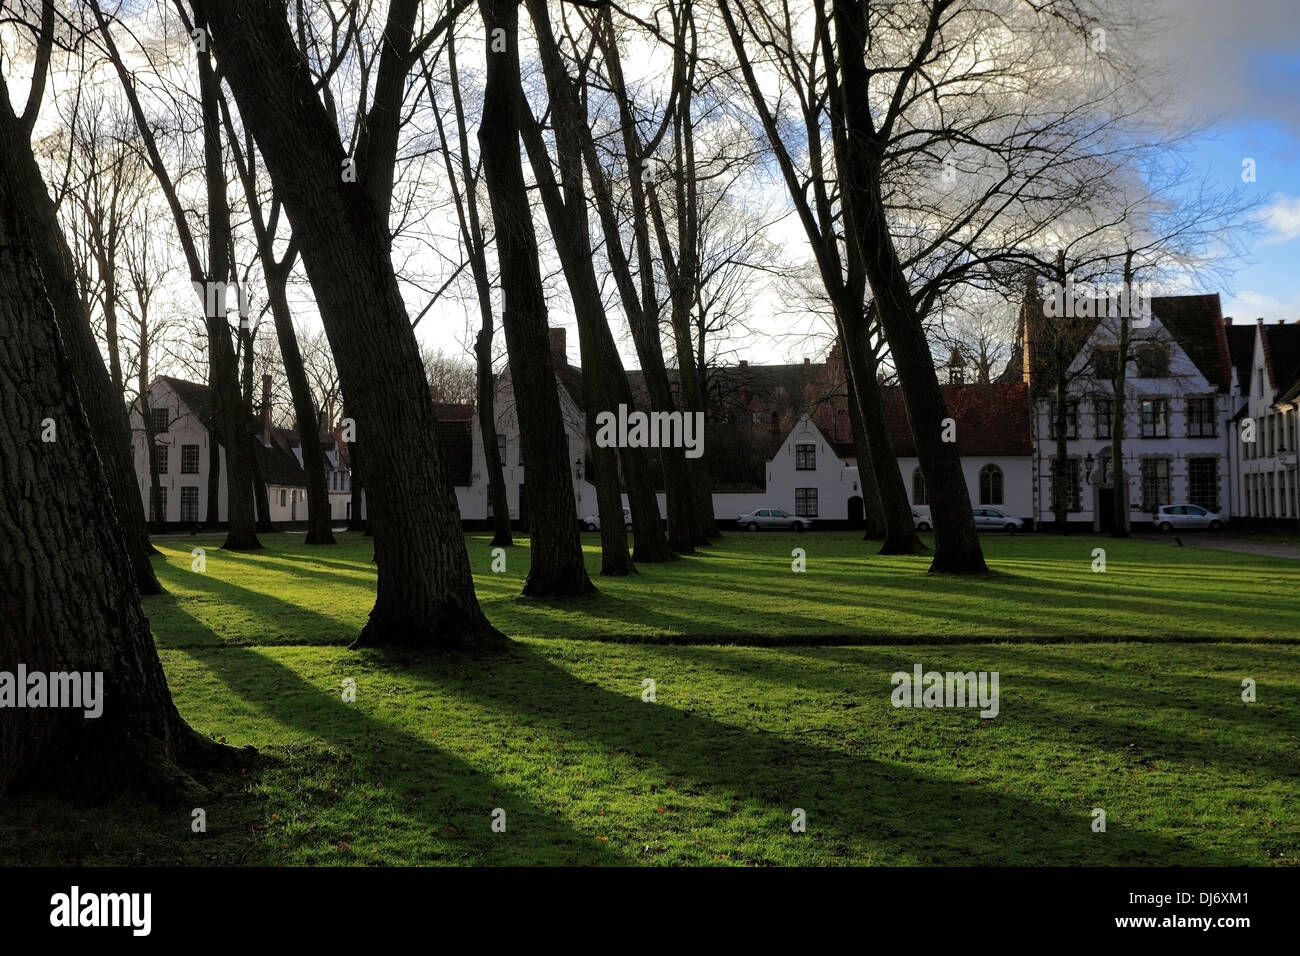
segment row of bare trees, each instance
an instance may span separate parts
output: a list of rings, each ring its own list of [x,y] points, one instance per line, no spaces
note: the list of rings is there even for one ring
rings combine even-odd
[[[1126,10],[1084,0],[775,0],[661,0],[634,8],[540,0],[390,0],[388,4],[190,0],[120,9],[101,0],[18,2],[7,34],[21,41],[3,65],[27,64],[31,79],[21,113],[0,86],[0,475],[5,636],[2,660],[105,670],[114,683],[112,719],[88,730],[44,713],[4,725],[0,787],[62,779],[76,766],[110,789],[133,762],[172,782],[202,749],[172,708],[139,603],[156,585],[132,462],[121,341],[129,321],[146,430],[154,257],[122,237],[156,228],[163,208],[201,317],[214,433],[226,453],[230,550],[258,548],[259,483],[252,431],[255,325],[269,313],[308,467],[311,541],[332,541],[316,428],[322,408],[354,419],[354,496],[364,484],[378,570],[374,608],[355,645],[485,649],[504,641],[478,603],[415,325],[462,283],[476,301],[474,381],[499,544],[511,541],[495,428],[497,316],[526,461],[531,563],[523,594],[546,599],[590,594],[548,330],[551,300],[565,297],[578,326],[592,475],[601,515],[602,574],[692,553],[718,536],[705,460],[661,449],[666,530],[644,450],[595,446],[594,414],[638,401],[617,346],[626,328],[653,412],[700,412],[717,324],[769,259],[760,247],[771,208],[744,190],[769,176],[802,229],[843,356],[865,496],[885,553],[920,550],[885,417],[881,380],[896,375],[932,504],[935,573],[978,573],[986,570],[955,445],[942,439],[947,413],[929,344],[936,315],[967,291],[1010,287],[1027,268],[1050,276],[1066,268],[1057,250],[1072,242],[1099,269],[1122,260],[1125,277],[1214,223],[1207,215],[1178,232],[1112,188],[1141,156],[1138,117],[1151,107],[1146,67],[1090,44],[1100,24],[1123,36]],[[52,198],[31,141],[44,102],[58,102],[71,132]],[[326,343],[301,337],[288,290],[304,275]],[[45,90],[56,68],[90,90],[83,110],[66,90]],[[432,250],[451,275],[431,283],[418,249]],[[101,756],[114,739],[132,755],[109,771]],[[635,545],[630,554],[620,500],[627,489]],[[264,290],[264,309],[247,309],[251,288]],[[111,86],[119,110],[95,105]],[[439,222],[455,251],[431,241]],[[41,441],[47,419],[62,437]]]

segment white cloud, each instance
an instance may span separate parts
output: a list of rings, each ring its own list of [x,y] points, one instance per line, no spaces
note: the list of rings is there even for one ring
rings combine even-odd
[[[1294,297],[1289,301],[1284,301],[1270,295],[1250,290],[1242,290],[1234,295],[1225,295],[1222,302],[1223,314],[1235,317],[1237,323],[1249,323],[1257,317],[1263,317],[1267,321],[1282,320],[1286,321],[1300,314],[1300,298]]]
[[[1280,195],[1275,201],[1265,208],[1263,212],[1264,222],[1270,232],[1264,241],[1270,243],[1287,242],[1300,236],[1300,196],[1295,197]]]

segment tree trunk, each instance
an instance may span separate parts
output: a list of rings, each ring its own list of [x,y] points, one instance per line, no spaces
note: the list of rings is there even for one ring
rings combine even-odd
[[[973,517],[973,511],[955,443],[941,439],[947,412],[926,338],[890,233],[880,188],[881,144],[871,119],[866,58],[866,22],[861,0],[834,0],[834,17],[839,45],[847,162],[841,170],[846,233],[850,242],[859,244],[874,302],[896,368],[931,505],[935,542],[931,573],[982,573],[987,571]]]
[[[193,6],[221,56],[223,70],[292,223],[360,440],[365,445],[364,468],[378,566],[377,601],[354,647],[396,643],[420,648],[481,647],[504,639],[485,619],[476,597],[456,500],[446,473],[432,403],[418,349],[391,260],[388,227],[362,182],[343,181],[345,157],[336,132],[301,61],[284,53],[295,48],[282,7],[253,0],[194,0]]]
[[[877,379],[877,366],[863,327],[868,320],[858,316],[853,304],[840,286],[834,294],[837,319],[851,401],[857,400],[873,479],[879,500],[884,534],[879,554],[912,554],[924,550],[915,528],[905,484],[898,466],[882,390]]]
[[[78,288],[72,255],[58,224],[56,211],[31,151],[29,136],[11,107],[7,86],[0,77],[0,133],[8,175],[16,177],[14,189],[24,197],[26,210],[34,217],[32,230],[46,289],[81,395],[81,401],[95,434],[100,436],[99,450],[135,582],[142,594],[163,593],[149,558],[156,551],[149,542],[146,519],[134,467],[132,429],[121,391],[114,388],[89,322]]]
[[[250,405],[240,394],[238,360],[232,345],[222,296],[217,296],[216,309],[210,308],[206,292],[203,297],[208,331],[210,377],[214,398],[218,408],[227,469],[227,535],[222,547],[228,550],[253,550],[262,548],[257,538],[254,498],[257,473],[252,445],[248,440],[250,421]],[[230,248],[230,217],[224,155],[219,115],[219,82],[213,70],[209,51],[200,51],[197,58],[204,131],[204,163],[208,220],[208,275],[191,277],[202,282],[204,290],[231,277]],[[241,326],[244,318],[240,302]]]
[[[503,323],[523,447],[527,461],[526,490],[530,535],[531,567],[523,591],[526,596],[547,597],[585,594],[595,590],[584,567],[566,438],[551,358],[546,306],[531,215],[519,151],[521,90],[518,53],[518,12],[516,0],[483,0],[480,9],[486,32],[487,70],[479,138],[496,228],[496,244],[505,305]],[[498,48],[503,30],[506,50]]]
[[[880,491],[880,485],[875,476],[871,444],[864,425],[856,386],[852,381],[852,373],[845,359],[846,387],[851,428],[858,461],[859,485],[862,498],[865,528],[863,540],[884,540],[886,536],[883,508]],[[845,350],[841,344],[841,355]]]
[[[218,431],[210,422],[206,423],[208,435],[209,457],[209,466],[206,496],[205,527],[216,529],[220,523],[219,505],[220,501],[221,449]]]
[[[1113,502],[1113,526],[1111,532],[1112,537],[1123,538],[1130,537],[1131,512],[1128,499],[1129,485],[1124,466],[1124,455],[1126,388],[1126,367],[1129,348],[1129,325],[1131,318],[1121,316],[1112,399],[1111,449]],[[1126,251],[1124,274],[1124,281],[1131,313],[1133,308],[1133,278],[1132,262],[1134,253],[1131,249]]]
[[[1068,534],[1069,477],[1068,434],[1067,422],[1068,408],[1068,397],[1067,382],[1064,374],[1058,374],[1055,391],[1053,397],[1053,414],[1054,422],[1053,433],[1055,450],[1053,468],[1055,479],[1053,483],[1053,507],[1055,527],[1058,533]]]
[[[254,526],[257,533],[275,533],[277,529],[271,522],[269,510],[269,493],[265,476],[262,469],[261,450],[264,436],[260,423],[260,415],[269,415],[269,407],[261,408],[259,417],[251,414],[253,407],[253,334],[248,325],[248,319],[244,314],[241,298],[241,317],[238,336],[242,358],[241,395],[241,406],[251,412],[246,417],[248,432],[242,443],[248,450],[248,460],[251,472],[254,513]]]
[[[556,182],[539,128],[529,115],[522,131],[569,286],[579,330],[588,434],[600,513],[604,575],[634,574],[633,559],[628,559],[618,467],[621,456],[625,474],[643,473],[648,465],[645,449],[600,448],[596,441],[598,412],[604,410],[616,414],[619,406],[633,407],[631,391],[611,332],[594,266],[581,154],[581,128],[584,121],[575,86],[564,65],[544,3],[529,1],[549,93],[556,136],[556,151],[564,189]],[[652,490],[644,481],[638,480],[635,487],[629,482],[629,506],[637,532],[638,552],[672,558]]]
[[[351,500],[350,514],[346,528],[347,531],[370,533],[368,519],[362,517],[364,485],[361,471],[360,454],[360,442],[347,442],[350,467],[351,491],[350,502]]]
[[[478,415],[487,471],[489,499],[492,505],[494,534],[490,544],[494,546],[513,547],[513,540],[507,494],[496,430],[494,382],[492,355],[493,324],[491,317],[491,302],[486,304],[486,314],[476,340],[476,384],[478,403]]]
[[[328,487],[326,482],[324,457],[319,438],[319,426],[310,387],[299,348],[286,293],[288,269],[277,269],[272,262],[264,262],[264,267],[272,269],[268,276],[268,295],[281,355],[294,406],[307,488],[307,531],[305,543],[309,545],[334,545]]]
[[[161,482],[158,467],[155,430],[153,425],[148,387],[149,363],[147,344],[142,344],[139,362],[139,386],[142,423],[144,435],[150,494],[150,516],[157,515],[157,522],[160,527],[165,522],[166,517],[161,508]],[[146,343],[142,335],[141,342]]]
[[[632,212],[632,223],[638,259],[640,293],[636,289],[624,249],[620,221],[615,208],[614,197],[588,124],[584,123],[580,129],[583,155],[606,242],[606,251],[627,316],[648,394],[651,411],[669,413],[677,411],[664,359],[659,320],[659,305],[650,246],[651,240],[643,173],[641,148],[621,70],[618,51],[607,9],[601,10],[596,41],[601,44],[620,111],[623,148]],[[702,534],[697,530],[696,509],[684,452],[679,448],[660,449],[666,493],[669,546],[680,554],[693,554]]]
[[[56,320],[54,309],[65,300],[45,270],[38,246],[47,243],[49,224],[31,193],[24,166],[12,162],[19,147],[30,157],[25,138],[17,141],[7,125],[0,132],[0,617],[0,671],[36,673],[80,672],[97,699],[80,707],[6,707],[0,726],[0,793],[47,788],[81,803],[106,801],[129,788],[167,797],[196,787],[181,768],[213,753],[176,713],[141,604],[133,570],[89,418],[81,405],[82,383],[66,348],[66,334],[83,320],[79,309]],[[45,418],[58,427],[55,441],[41,440]],[[7,105],[7,92],[0,81],[0,97]],[[27,686],[15,688],[31,702]],[[101,710],[92,720],[83,714]]]
[[[305,544],[334,544],[329,495],[325,474],[325,462],[319,438],[319,424],[286,293],[288,279],[297,255],[292,239],[282,262],[277,263],[273,248],[275,224],[278,220],[280,205],[273,202],[270,227],[263,216],[256,182],[256,168],[251,162],[252,143],[248,150],[251,158],[246,158],[238,147],[238,138],[228,109],[223,101],[222,115],[231,141],[232,153],[246,196],[251,224],[253,228],[281,356],[293,403],[306,484],[307,526]],[[251,388],[251,375],[245,393]]]

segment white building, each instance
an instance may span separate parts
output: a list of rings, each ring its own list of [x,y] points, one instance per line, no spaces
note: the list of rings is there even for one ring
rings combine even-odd
[[[155,436],[160,484],[160,509],[151,508],[151,480],[145,428],[138,404],[131,409],[135,469],[141,498],[151,522],[189,526],[209,522],[207,489],[215,451],[218,457],[218,522],[228,521],[227,468],[225,451],[207,428],[214,400],[209,387],[164,375],[151,383],[148,404]],[[270,521],[289,523],[306,520],[306,485],[300,462],[292,450],[288,430],[271,427],[267,407],[259,440],[250,437],[267,485]]]
[[[1231,423],[1231,449],[1237,476],[1235,497],[1238,515],[1271,524],[1283,521],[1294,522],[1300,515],[1300,484],[1297,473],[1297,446],[1300,441],[1300,323],[1265,325],[1262,321],[1253,326],[1229,326],[1239,405]]]
[[[1022,385],[946,385],[943,389],[972,507],[992,506],[1012,516],[1029,519],[1033,517],[1028,389]],[[855,451],[851,444],[831,442],[808,415],[801,417],[766,467],[766,491],[751,507],[776,507],[796,515],[857,526],[862,520],[864,506]],[[902,478],[914,510],[928,516],[930,503],[898,389],[887,389],[885,394],[887,415]],[[730,518],[741,512],[718,510],[719,518]]]
[[[1230,516],[1229,420],[1231,416],[1232,371],[1218,295],[1152,298],[1149,319],[1127,320],[1115,317],[1058,319],[1021,323],[1022,352],[1014,357],[1003,380],[1016,378],[1029,384],[1034,398],[1034,513],[1040,523],[1053,522],[1053,483],[1059,470],[1067,486],[1068,521],[1090,524],[1094,530],[1108,530],[1113,519],[1114,471],[1110,464],[1110,433],[1113,402],[1112,370],[1118,354],[1119,322],[1130,321],[1130,348],[1127,360],[1124,405],[1124,463],[1132,523],[1147,521],[1158,505],[1189,502]],[[1056,404],[1043,323],[1051,321],[1071,321],[1072,353],[1067,375],[1068,459],[1058,467],[1054,424]]]

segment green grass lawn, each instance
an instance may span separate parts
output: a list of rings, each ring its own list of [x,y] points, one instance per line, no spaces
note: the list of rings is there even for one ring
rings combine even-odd
[[[599,536],[584,535],[588,566],[600,594],[578,601],[540,602],[519,597],[529,561],[526,543],[506,551],[506,572],[493,574],[487,536],[467,538],[479,596],[489,618],[509,636],[701,643],[843,643],[892,641],[1116,639],[1300,639],[1300,563],[1177,546],[1171,541],[1128,541],[1089,536],[992,535],[982,538],[992,575],[966,578],[928,576],[929,557],[881,557],[855,533],[729,533],[718,544],[672,564],[643,565],[633,578],[599,578]],[[220,539],[185,537],[159,541],[166,558],[158,572],[170,595],[148,601],[147,609],[161,648],[220,643],[257,645],[346,644],[361,630],[373,602],[375,574],[370,540],[345,534],[336,548],[306,547],[299,536],[270,536],[264,552],[234,553],[218,551]],[[191,573],[191,548],[206,548],[206,574]],[[805,550],[806,572],[791,571],[794,548]],[[1106,572],[1092,572],[1096,547],[1106,550]]]
[[[954,581],[927,578],[924,559],[866,557],[853,535],[730,535],[704,555],[620,581],[600,580],[601,597],[563,605],[519,600],[528,551],[511,550],[507,575],[492,575],[485,540],[470,539],[480,594],[492,620],[517,639],[505,654],[486,658],[347,651],[374,597],[369,543],[354,537],[333,549],[305,549],[296,537],[271,537],[263,554],[227,555],[202,538],[165,540],[157,568],[171,594],[145,600],[177,707],[199,731],[262,751],[264,761],[245,776],[220,779],[204,802],[209,832],[191,833],[191,806],[152,808],[126,802],[91,810],[33,797],[8,800],[0,820],[0,863],[499,864],[1300,864],[1300,645],[1251,639],[1295,637],[1297,567],[1236,554],[1096,538],[987,538],[994,577]],[[891,673],[924,669],[1000,672],[1000,714],[984,721],[975,710],[893,708]],[[778,642],[828,635],[863,646],[734,646],[711,641],[749,632]],[[206,574],[191,573],[189,548],[209,545]],[[1109,633],[1173,641],[1080,643]],[[807,549],[807,574],[789,572],[792,547]],[[944,639],[945,644],[889,644],[878,635]],[[1092,547],[1107,548],[1107,573],[1090,573]],[[807,833],[790,832],[793,809],[807,811]],[[1242,703],[1241,681],[1257,681],[1257,702]],[[1107,832],[1092,832],[1094,807],[1107,813]],[[356,681],[356,703],[341,700],[346,678]],[[496,808],[505,810],[506,833],[491,831]],[[656,681],[656,701],[641,700],[645,678]],[[982,635],[986,643],[957,643],[962,632]]]

